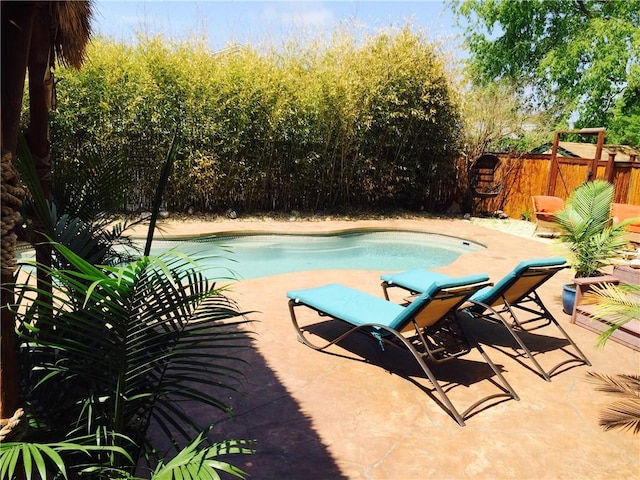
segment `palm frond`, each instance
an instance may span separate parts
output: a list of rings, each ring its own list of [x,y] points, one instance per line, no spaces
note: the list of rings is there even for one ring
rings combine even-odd
[[[24,135],[20,135],[18,145],[16,160],[16,167],[20,175],[20,179],[26,187],[27,191],[27,197],[23,205],[23,210],[22,214],[23,218],[35,222],[35,226],[40,234],[51,237],[54,235],[55,215],[55,210],[48,198],[45,198],[35,166],[35,162],[32,155]]]
[[[607,410],[603,411],[600,417],[600,424],[604,430],[618,429],[621,430],[629,430],[636,434],[640,433],[640,399],[624,399],[611,404]]]
[[[79,218],[86,222],[97,224],[99,228],[103,228],[114,220],[114,212],[124,211],[128,198],[128,190],[127,185],[132,182],[126,175],[127,157],[120,152],[113,150],[106,151],[97,148],[93,150],[87,149],[77,152],[77,158],[67,162],[60,162],[53,173],[53,192],[60,209],[60,213]]]
[[[91,445],[86,443],[94,437],[90,436],[69,441],[45,444],[29,442],[6,442],[0,443],[0,478],[16,478],[20,476],[28,480],[32,478],[57,478],[61,474],[65,479],[69,478],[65,462],[61,454],[68,453],[88,457],[90,453],[113,454],[121,455],[131,463],[134,461],[122,447],[111,445]],[[127,472],[107,467],[111,473],[119,472],[122,479]],[[82,474],[84,468],[76,466],[73,469],[75,474]],[[102,468],[91,465],[90,470],[101,470],[105,472]],[[38,476],[34,477],[36,471]]]
[[[84,155],[65,170],[64,163],[54,171],[55,200],[45,198],[29,147],[22,134],[19,143],[17,167],[28,192],[22,214],[25,222],[23,231],[30,243],[41,242],[43,237],[65,245],[92,263],[113,265],[132,261],[132,256],[120,247],[125,246],[134,251],[132,242],[125,235],[126,230],[137,223],[121,219],[113,213],[125,208],[127,188],[121,188],[128,180],[118,173],[126,171],[120,165],[125,162],[124,156],[119,154],[92,152]],[[53,257],[54,264],[60,268],[68,268],[68,264],[64,263],[64,256]],[[78,173],[78,165],[82,165],[82,173]],[[62,261],[58,266],[55,261]]]
[[[587,377],[590,382],[598,385],[597,390],[609,393],[620,393],[634,397],[640,397],[640,376],[636,375],[628,375],[624,374],[612,375],[601,374],[596,372],[587,372]]]
[[[73,434],[89,434],[102,427],[125,434],[140,446],[151,418],[167,426],[163,429],[172,440],[176,434],[185,441],[202,428],[201,418],[184,412],[176,416],[175,401],[193,401],[228,414],[229,408],[224,401],[211,394],[211,388],[235,390],[242,376],[239,366],[243,362],[234,352],[249,345],[250,334],[241,327],[249,321],[233,301],[222,295],[191,260],[169,254],[158,257],[143,257],[132,263],[118,267],[99,267],[90,264],[65,246],[54,244],[57,254],[64,256],[71,267],[67,270],[44,267],[51,277],[52,293],[44,300],[37,287],[30,284],[19,285],[17,289],[20,308],[14,307],[21,324],[22,352],[31,359],[29,378],[34,412],[48,416],[40,421],[59,431],[74,425]],[[50,317],[38,317],[38,304],[47,300],[57,306]]]
[[[597,385],[597,390],[610,393],[616,396],[616,401],[601,413],[599,423],[605,430],[617,429],[624,430],[630,430],[635,434],[640,433],[640,375],[607,375],[594,372],[588,372],[587,377],[588,381]]]
[[[213,479],[217,480],[221,478],[218,471],[222,471],[242,479],[247,478],[247,474],[242,470],[218,459],[220,456],[232,454],[249,454],[254,452],[250,447],[251,442],[241,441],[231,441],[216,443],[207,447],[201,447],[204,441],[203,434],[199,436],[167,463],[160,462],[153,473],[152,480],[166,480],[181,479],[188,480]]]
[[[625,237],[625,224],[612,225],[611,214],[611,203],[614,198],[614,189],[613,185],[603,180],[597,180],[590,182],[585,182],[573,191],[566,203],[565,208],[555,213],[555,221],[561,229],[560,240],[568,246],[573,257],[571,261],[577,277],[585,277],[592,276],[609,264],[627,244]]]
[[[595,285],[584,297],[584,302],[592,305],[590,312],[594,319],[599,320],[611,326],[599,336],[597,346],[603,347],[610,336],[619,328],[631,320],[640,318],[640,286],[631,284],[626,284],[616,285],[609,283]]]
[[[575,209],[578,215],[585,219],[590,219],[590,228],[597,230],[608,224],[610,217],[610,209],[614,196],[614,191],[613,187],[610,183],[603,180],[595,180],[593,181],[584,183],[574,190],[570,196],[569,202]]]

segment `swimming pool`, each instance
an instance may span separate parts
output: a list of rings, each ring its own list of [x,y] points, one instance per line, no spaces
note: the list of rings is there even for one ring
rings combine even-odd
[[[399,270],[414,268],[435,268],[450,264],[462,254],[483,250],[485,246],[460,238],[438,234],[402,231],[365,231],[325,235],[271,234],[229,235],[174,241],[153,241],[151,255],[157,255],[172,249],[197,258],[207,277],[213,279],[221,279],[233,276],[239,279],[259,278],[289,272],[330,269]]]

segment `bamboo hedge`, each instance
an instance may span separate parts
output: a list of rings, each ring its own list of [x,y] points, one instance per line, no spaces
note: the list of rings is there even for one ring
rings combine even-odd
[[[182,144],[164,199],[169,210],[223,211],[230,208],[240,211],[332,211],[345,208],[370,209],[400,208],[433,210],[457,199],[458,190],[455,162],[460,146],[460,102],[442,53],[421,34],[408,27],[380,33],[359,40],[344,30],[306,42],[291,41],[276,48],[234,46],[212,53],[201,40],[169,42],[161,37],[139,38],[134,46],[102,38],[94,39],[89,49],[88,60],[82,70],[57,69],[57,107],[51,114],[51,133],[55,162],[54,183],[72,185],[83,177],[87,156],[113,157],[122,155],[128,209],[146,208],[153,193],[170,140],[177,128]]]

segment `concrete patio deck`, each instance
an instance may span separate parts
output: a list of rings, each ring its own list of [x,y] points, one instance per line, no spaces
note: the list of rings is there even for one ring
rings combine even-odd
[[[599,412],[612,401],[612,396],[598,391],[586,379],[586,372],[640,374],[640,354],[611,341],[602,349],[595,349],[596,335],[569,322],[560,305],[561,285],[571,280],[573,273],[565,269],[540,289],[543,300],[594,366],[578,365],[555,374],[550,382],[545,382],[516,351],[508,347],[485,347],[488,353],[521,398],[494,404],[470,417],[462,428],[435,402],[426,378],[401,376],[394,366],[403,362],[403,356],[393,350],[380,353],[376,344],[365,339],[330,348],[328,353],[317,352],[299,343],[292,327],[285,293],[291,290],[338,282],[382,297],[379,276],[383,271],[337,271],[292,273],[234,283],[230,294],[244,310],[253,310],[254,347],[243,354],[248,363],[242,394],[227,397],[233,408],[233,419],[203,418],[203,423],[220,421],[211,437],[218,439],[256,439],[256,454],[231,459],[256,479],[600,479],[637,479],[640,471],[640,437],[627,432],[601,430],[598,424]],[[222,232],[325,232],[356,228],[387,228],[437,233],[466,238],[486,245],[486,250],[461,256],[454,263],[436,270],[455,275],[487,272],[495,282],[522,260],[563,254],[557,245],[477,226],[466,220],[434,219],[393,219],[381,221],[263,222],[227,221],[215,223],[187,223],[163,221],[164,237]],[[475,352],[434,370],[454,403],[462,411],[478,397],[496,389]],[[563,353],[554,339],[543,337],[536,357],[543,366],[553,365]],[[310,323],[327,321],[322,317],[299,310]],[[487,331],[474,327],[480,340]],[[557,333],[550,327],[541,332],[552,336]],[[496,332],[494,339],[506,332]]]

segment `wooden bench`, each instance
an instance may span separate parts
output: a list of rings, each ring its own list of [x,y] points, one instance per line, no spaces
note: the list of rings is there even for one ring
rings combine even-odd
[[[601,277],[579,278],[575,279],[576,289],[576,299],[570,322],[581,326],[598,334],[601,334],[610,328],[612,324],[603,320],[598,320],[593,317],[594,304],[584,304],[584,295],[591,290],[594,285],[606,283],[619,284],[621,280],[618,276],[611,275],[599,276]],[[609,338],[609,340],[619,343],[640,352],[640,319],[633,319],[618,328]]]

